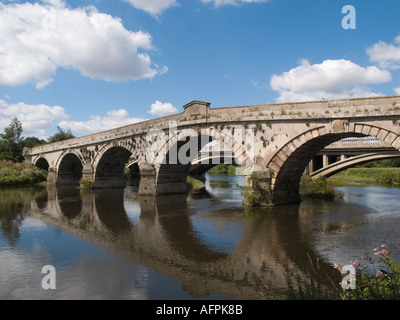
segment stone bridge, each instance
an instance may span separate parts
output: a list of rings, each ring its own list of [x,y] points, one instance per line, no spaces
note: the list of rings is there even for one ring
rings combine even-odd
[[[193,101],[185,105],[182,113],[126,126],[86,136],[24,150],[25,159],[40,167],[48,170],[48,184],[64,185],[84,183],[95,188],[125,187],[124,169],[129,166],[136,177],[140,177],[139,195],[157,195],[187,192],[186,178],[191,166],[191,161],[197,157],[199,150],[212,141],[217,139],[232,151],[237,163],[241,166],[246,176],[250,190],[257,190],[263,194],[261,205],[270,205],[300,201],[299,183],[306,167],[312,159],[320,150],[338,140],[353,137],[375,137],[397,150],[400,148],[400,96],[379,97],[295,103],[255,105],[234,107],[210,108],[210,102]]]

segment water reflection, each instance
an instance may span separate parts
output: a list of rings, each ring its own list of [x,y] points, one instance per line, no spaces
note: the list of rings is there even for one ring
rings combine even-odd
[[[226,202],[219,202],[212,198],[194,199],[181,196],[149,197],[138,197],[133,189],[118,190],[118,189],[87,191],[81,191],[71,188],[47,188],[47,202],[43,192],[26,195],[14,203],[19,209],[9,204],[10,209],[1,212],[2,232],[4,237],[14,240],[23,219],[30,219],[38,221],[63,233],[75,235],[79,241],[90,242],[112,254],[155,271],[156,273],[173,279],[181,283],[185,291],[195,298],[207,297],[211,293],[232,298],[241,299],[285,298],[287,286],[286,277],[287,272],[305,277],[311,260],[316,261],[318,257],[309,242],[307,234],[312,222],[305,219],[307,207],[291,206],[245,211],[239,206],[233,206]],[[87,266],[81,272],[96,274],[99,269],[106,268],[107,262],[100,260],[98,264]],[[64,247],[63,257],[77,257],[68,253],[77,249]],[[321,267],[331,272],[331,266],[321,261]],[[95,297],[98,293],[95,287],[88,291]],[[15,212],[22,212],[20,217],[15,216]],[[14,231],[9,233],[14,224]]]
[[[300,204],[261,209],[245,210],[241,207],[240,185],[245,182],[235,177],[223,177],[223,183],[209,179],[206,194],[189,196],[139,197],[133,188],[84,191],[69,187],[56,188],[0,190],[0,267],[0,298],[44,298],[73,299],[78,297],[92,299],[174,299],[185,298],[285,299],[287,295],[287,274],[309,282],[309,271],[318,260],[318,269],[339,282],[338,275],[332,267],[334,262],[345,264],[362,254],[364,249],[382,239],[398,254],[397,226],[400,218],[397,213],[399,189],[387,190],[376,189],[374,195],[366,195],[359,189],[344,189],[345,200],[332,202],[307,200]],[[37,288],[41,281],[40,272],[31,271],[53,263],[59,272],[59,289],[52,295]],[[386,200],[382,211],[377,210],[381,198]]]
[[[42,188],[34,189],[7,189],[1,190],[0,203],[0,227],[2,235],[6,238],[11,248],[15,247],[19,242],[21,234],[20,229],[24,216],[21,211],[23,207],[29,203],[30,197],[26,197],[27,192],[31,194],[31,196],[35,198],[39,198],[46,195],[46,190]]]

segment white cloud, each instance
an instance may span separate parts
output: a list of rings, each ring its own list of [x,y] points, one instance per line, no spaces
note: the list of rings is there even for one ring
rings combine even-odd
[[[394,91],[395,91],[396,95],[400,95],[400,86],[399,88],[395,88]]]
[[[15,86],[33,82],[39,90],[50,83],[55,75],[58,67],[78,69],[84,76],[111,81],[136,80],[146,78],[152,78],[167,71],[166,67],[159,67],[153,64],[148,54],[144,51],[153,49],[151,35],[142,31],[133,32],[125,29],[120,19],[97,11],[94,7],[71,9],[67,7],[64,1],[58,0],[48,0],[33,4],[27,2],[22,4],[15,3],[5,4],[0,2],[0,85],[8,85]]]
[[[162,116],[166,116],[178,112],[177,108],[175,107],[170,103],[163,103],[157,100],[156,102],[151,105],[151,109],[147,112],[153,115]]]
[[[68,117],[63,108],[59,106],[55,106],[51,107],[46,105],[30,105],[23,103],[9,104],[3,100],[0,100],[0,128],[3,129],[8,126],[13,118],[17,117],[22,124],[23,131],[22,135],[25,137],[34,136],[42,139],[46,137],[46,131],[55,125],[53,122],[69,118]]]
[[[215,8],[226,5],[239,5],[245,3],[265,3],[271,1],[269,0],[201,0],[201,2],[206,3],[213,3]]]
[[[75,135],[76,132],[86,134],[95,133],[128,125],[147,120],[140,118],[130,118],[129,113],[123,109],[114,110],[107,112],[107,116],[91,116],[91,119],[87,121],[62,121],[58,124],[62,129],[66,130],[70,129]]]
[[[367,50],[371,62],[377,63],[381,68],[396,69],[400,68],[400,35],[394,39],[394,44],[388,44],[385,42],[381,41],[373,45],[369,48]]]
[[[281,96],[277,99],[279,102],[298,101],[306,101],[326,99],[333,99],[357,97],[377,96],[366,85],[386,82],[391,81],[391,73],[386,70],[382,70],[374,66],[370,66],[366,68],[360,66],[350,61],[341,59],[342,60],[326,60],[319,64],[311,65],[307,60],[303,60],[300,66],[278,75],[273,75],[270,81],[270,85],[272,89],[278,92]]]
[[[129,3],[134,7],[138,9],[142,10],[154,16],[157,16],[161,14],[167,9],[174,6],[179,6],[179,3],[175,0],[123,0]]]

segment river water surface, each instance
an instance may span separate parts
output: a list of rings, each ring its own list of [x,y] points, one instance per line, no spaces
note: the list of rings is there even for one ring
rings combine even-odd
[[[332,201],[307,200],[298,205],[289,205],[253,210],[244,210],[241,205],[242,197],[240,186],[246,185],[243,176],[207,176],[207,193],[201,195],[153,197],[138,197],[134,188],[80,191],[75,188],[29,188],[0,190],[0,299],[135,299],[148,300],[203,299],[284,299],[288,297],[287,278],[288,274],[307,279],[307,270],[316,265],[335,279],[334,263],[347,264],[382,244],[386,244],[396,260],[400,259],[400,244],[398,233],[400,222],[399,204],[400,189],[380,187],[343,187],[344,199]],[[54,265],[56,290],[43,290],[42,282],[46,274],[42,272],[42,266]]]

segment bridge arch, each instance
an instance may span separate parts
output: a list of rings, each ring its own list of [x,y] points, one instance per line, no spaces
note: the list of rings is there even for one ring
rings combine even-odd
[[[247,155],[246,151],[243,146],[238,143],[233,137],[226,132],[221,131],[214,128],[200,129],[187,128],[178,132],[167,139],[166,143],[161,146],[155,156],[155,162],[158,166],[156,181],[156,194],[183,193],[187,193],[187,185],[186,181],[192,161],[198,156],[200,150],[206,145],[214,140],[218,140],[229,149],[231,149],[234,156],[243,169],[252,167],[252,161]]]
[[[266,166],[272,174],[271,185],[271,203],[276,204],[300,201],[299,187],[301,178],[307,165],[316,153],[325,147],[338,140],[353,137],[362,137],[373,136],[383,141],[397,149],[400,149],[400,135],[388,129],[378,126],[360,123],[355,123],[351,125],[345,120],[336,120],[327,126],[321,126],[308,130],[293,138],[275,153]]]
[[[121,146],[117,143],[112,143],[104,147],[97,155],[93,163],[94,175],[93,188],[123,188],[126,184],[125,180],[124,171],[125,167],[129,160],[133,152],[124,146]]]
[[[43,170],[48,171],[48,170],[50,166],[50,165],[46,158],[42,156],[38,158],[34,163],[35,166]]]
[[[83,175],[83,165],[78,153],[77,155],[74,150],[67,150],[60,156],[57,162],[57,172],[56,183],[59,185],[79,185],[80,180]]]
[[[139,164],[137,161],[138,160],[132,160],[127,163],[126,167],[128,178],[127,176],[129,185],[135,187],[135,188],[139,188],[140,183],[141,179],[141,172]]]

